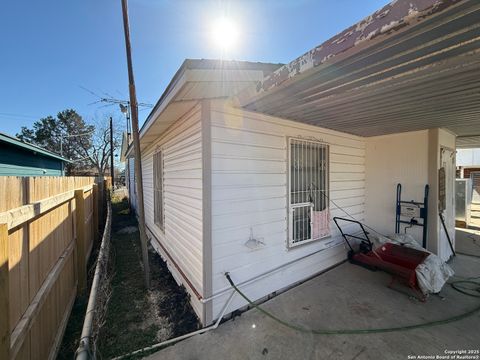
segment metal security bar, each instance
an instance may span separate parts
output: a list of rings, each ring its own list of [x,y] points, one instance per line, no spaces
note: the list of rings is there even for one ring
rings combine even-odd
[[[289,197],[289,247],[298,245],[323,238],[330,235],[329,220],[328,193],[328,173],[329,151],[328,145],[315,141],[292,138],[289,138],[289,182],[290,186]]]
[[[159,226],[163,231],[164,225],[164,221],[163,198],[163,155],[161,151],[159,151],[153,155],[153,171],[154,199],[154,220],[155,224]]]

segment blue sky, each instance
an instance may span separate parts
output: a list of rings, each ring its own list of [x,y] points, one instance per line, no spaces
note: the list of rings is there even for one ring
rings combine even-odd
[[[27,0],[3,2],[0,17],[1,49],[0,58],[0,131],[12,134],[17,133],[22,125],[29,126],[37,119],[68,108],[74,108],[88,121],[110,115],[121,116],[116,107],[103,108],[98,105],[88,105],[98,99],[81,87],[102,95],[108,94],[119,99],[128,99],[128,88],[120,0]],[[229,0],[129,0],[134,69],[139,102],[155,103],[185,58],[219,58],[222,51],[215,46],[211,38],[211,25],[219,16],[227,16],[237,24],[239,35],[238,45],[231,49],[225,57],[240,60],[286,63],[290,61],[386,4],[388,0]],[[148,109],[140,112],[140,124],[147,117]]]

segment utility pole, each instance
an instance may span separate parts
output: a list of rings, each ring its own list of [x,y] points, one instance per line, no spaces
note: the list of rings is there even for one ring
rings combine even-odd
[[[141,165],[141,158],[138,123],[138,106],[136,96],[136,92],[133,71],[129,27],[128,11],[127,0],[121,0],[122,6],[123,20],[127,62],[129,82],[129,89],[131,113],[132,129],[134,152],[134,162],[136,182],[138,202],[138,215],[140,239],[141,245],[145,279],[145,284],[148,290],[150,286],[150,273],[148,256],[146,230],[145,225],[144,201],[143,196],[143,185]]]
[[[111,116],[110,118],[110,154],[111,152],[110,160],[111,166],[110,164],[111,172],[111,177],[112,189],[114,186],[114,153],[113,134],[113,120]]]

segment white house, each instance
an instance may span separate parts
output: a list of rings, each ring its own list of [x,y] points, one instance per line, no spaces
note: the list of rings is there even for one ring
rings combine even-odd
[[[450,237],[454,238],[454,190],[456,137],[474,139],[480,132],[478,91],[480,70],[479,27],[480,4],[475,1],[397,0],[286,65],[213,60],[186,60],[180,68],[148,117],[140,132],[147,233],[152,245],[166,261],[173,275],[191,295],[191,302],[202,323],[208,324],[217,319],[232,291],[224,275],[227,271],[250,298],[258,300],[294,285],[344,260],[347,252],[331,217],[346,216],[345,212],[384,233],[394,233],[396,183],[402,183],[404,199],[421,201],[426,183],[430,186],[427,248],[447,260],[451,254],[438,214],[440,198]],[[127,151],[130,197],[135,205],[132,148]],[[237,296],[227,309],[228,313],[247,304]],[[411,229],[419,242],[421,233]],[[439,182],[439,172],[447,175]]]

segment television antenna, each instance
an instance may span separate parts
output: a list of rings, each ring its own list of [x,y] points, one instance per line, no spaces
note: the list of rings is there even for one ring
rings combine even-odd
[[[82,86],[79,87],[97,98],[97,100],[87,105],[103,104],[99,107],[103,108],[118,105],[122,113],[125,114],[126,122],[127,134],[130,135],[131,133],[130,117],[131,111],[130,101],[116,98],[109,94],[104,92],[103,96],[98,94],[93,91],[86,88]],[[137,105],[140,111],[149,108],[153,108],[154,106],[153,104],[140,102]]]

